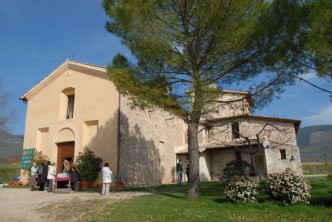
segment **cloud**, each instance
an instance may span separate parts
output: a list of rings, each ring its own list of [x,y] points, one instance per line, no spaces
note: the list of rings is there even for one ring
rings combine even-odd
[[[319,113],[318,114],[309,116],[302,118],[302,126],[320,125],[332,124],[332,104],[330,105],[324,109]]]
[[[305,74],[302,75],[302,79],[303,78],[308,81],[310,81],[316,79],[317,79],[317,73],[314,71],[310,71],[312,72],[309,72]]]

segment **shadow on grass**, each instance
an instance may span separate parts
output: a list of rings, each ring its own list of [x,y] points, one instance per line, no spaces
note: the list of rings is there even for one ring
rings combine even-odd
[[[315,206],[319,206],[332,207],[332,199],[327,198],[323,197],[319,198],[318,197],[316,198],[311,198],[309,202],[310,202],[310,205]]]
[[[329,178],[313,178],[309,179],[310,185],[312,186],[311,193],[311,197],[309,201],[311,206],[321,206],[332,207],[332,200],[330,196],[329,195],[329,188],[332,184],[332,182],[331,178],[327,177]]]
[[[332,207],[332,200],[324,198],[315,198],[317,199],[312,199],[309,201],[309,205],[312,206],[323,206],[328,208]],[[216,198],[212,200],[214,201],[214,202],[219,204],[223,204],[230,203],[226,198]],[[267,200],[268,199],[264,197],[260,197],[257,199],[257,203],[261,204],[270,203],[272,203]],[[281,204],[280,206],[282,206]]]
[[[202,196],[208,197],[223,196],[224,194],[225,184],[222,182],[205,182],[200,184],[200,192]]]
[[[157,194],[173,198],[178,199],[186,199],[186,196],[185,196],[178,194],[171,193],[161,192],[157,192]]]
[[[221,204],[229,203],[228,199],[227,201],[226,198],[215,198],[212,200],[216,203]]]
[[[312,206],[323,206],[328,207],[326,208],[332,207],[332,200],[325,197],[320,197],[322,198],[317,197],[315,198],[311,198],[309,201],[309,205]],[[265,194],[261,194],[257,199],[257,202],[262,204],[266,203],[270,203],[270,202]],[[216,199],[216,202],[221,203],[226,203],[228,202],[225,198],[223,199]]]
[[[122,192],[149,192],[165,196],[176,199],[186,199],[187,188],[187,183],[184,183],[181,187],[175,184],[171,184],[156,186],[135,187],[131,188],[124,188],[119,190],[114,188],[110,191],[115,193]],[[314,206],[319,206],[332,207],[332,201],[329,197],[328,192],[328,187],[331,181],[332,180],[310,180],[312,187],[310,203],[309,205]],[[221,182],[201,182],[200,185],[200,197],[207,198],[211,200],[216,203],[220,204],[229,203],[229,201],[224,197],[225,183]],[[269,202],[265,193],[265,187],[263,183],[259,189],[260,196],[257,198],[257,202],[263,204]],[[100,193],[102,189],[92,188],[87,189],[82,192],[96,192]]]

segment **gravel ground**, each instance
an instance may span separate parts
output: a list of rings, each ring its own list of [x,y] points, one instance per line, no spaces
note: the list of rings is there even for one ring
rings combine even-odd
[[[93,199],[104,199],[106,198],[110,200],[110,202],[115,202],[135,197],[144,195],[148,195],[147,193],[129,192],[124,192],[110,193],[109,197],[104,197],[98,193],[76,192],[69,193],[59,194],[48,193],[44,191],[30,191],[29,189],[17,188],[2,188],[0,191],[0,222],[5,222],[9,221],[16,222],[29,222],[35,221],[33,222],[45,221],[45,215],[37,211],[39,209],[50,204],[55,205],[60,205],[64,201],[68,201],[73,200],[77,201],[81,200],[83,201]]]

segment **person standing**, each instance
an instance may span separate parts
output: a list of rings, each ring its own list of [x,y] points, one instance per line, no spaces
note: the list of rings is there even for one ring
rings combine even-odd
[[[182,185],[182,176],[183,170],[182,159],[179,159],[179,160],[176,166],[177,172],[177,183],[178,185]]]
[[[110,183],[112,182],[111,178],[112,174],[112,172],[109,167],[109,163],[105,163],[103,169],[102,167],[103,178],[102,195],[104,196],[108,196],[110,187]]]
[[[44,185],[46,181],[47,177],[46,179],[44,172],[45,170],[46,172],[45,165],[43,162],[42,165],[39,167],[38,172],[38,177],[39,191],[44,191]]]
[[[56,163],[54,162],[53,161],[52,165],[49,165],[47,177],[48,181],[48,187],[47,191],[49,192],[53,192],[53,182],[55,178],[56,172],[56,168],[55,170]]]
[[[187,158],[186,163],[186,172],[187,180],[189,180],[189,171],[190,165],[189,158]]]
[[[76,191],[77,186],[76,188],[76,186],[79,181],[80,183],[80,175],[77,170],[76,167],[71,167],[71,169],[69,173],[70,181],[71,181],[70,185],[72,190],[75,191]]]
[[[36,191],[37,189],[35,187],[37,183],[36,178],[37,170],[36,166],[36,162],[33,162],[32,165],[30,175],[30,180],[29,184],[31,188],[31,191]]]
[[[43,177],[45,178],[45,182],[44,187],[48,187],[48,183],[49,185],[47,177],[48,173],[49,166],[51,165],[51,161],[47,161],[46,163],[46,167],[45,165],[43,172]]]
[[[71,165],[69,161],[66,159],[64,159],[63,164],[63,173],[69,174],[67,173],[69,173],[71,169]]]

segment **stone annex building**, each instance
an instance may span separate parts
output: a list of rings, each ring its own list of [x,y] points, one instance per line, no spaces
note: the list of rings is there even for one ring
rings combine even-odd
[[[57,162],[57,173],[61,172],[63,157],[74,163],[76,156],[86,148],[94,151],[96,155],[102,157],[103,163],[109,162],[113,174],[120,174],[125,178],[127,186],[171,183],[173,177],[172,169],[176,164],[178,158],[186,159],[188,153],[187,134],[187,125],[185,119],[158,108],[144,110],[130,105],[129,100],[118,92],[115,86],[109,79],[104,67],[87,64],[67,60],[20,98],[27,104],[26,124],[25,128],[23,149],[34,148],[49,157],[51,161]],[[302,175],[300,155],[296,140],[296,135],[301,121],[286,119],[257,116],[251,114],[252,100],[248,99],[226,104],[221,107],[215,106],[213,111],[202,118],[201,130],[199,135],[200,147],[200,176],[202,181],[216,180],[223,178],[223,171],[227,163],[233,160],[245,160],[250,163],[252,157],[258,173],[262,176],[289,168]],[[222,90],[219,97],[223,100],[243,98],[248,92]],[[261,148],[255,154],[249,155],[246,151],[250,150],[249,143],[253,149]],[[23,181],[27,179],[22,170],[22,177]]]

